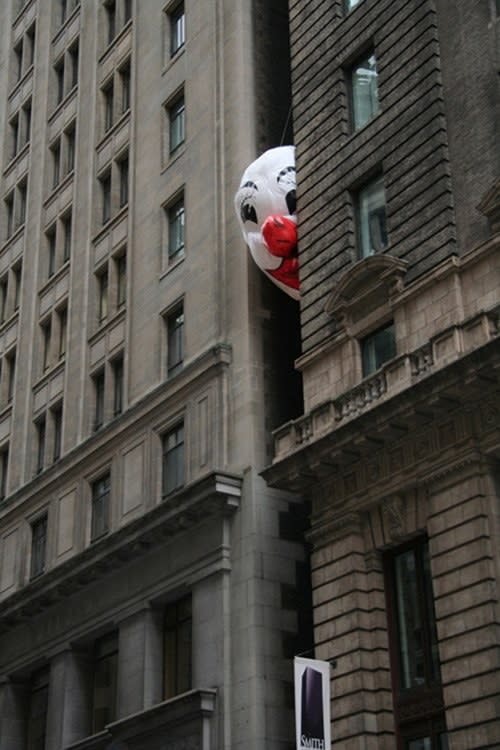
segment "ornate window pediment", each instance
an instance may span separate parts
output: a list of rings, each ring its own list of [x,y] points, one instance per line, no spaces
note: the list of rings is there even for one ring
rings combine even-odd
[[[390,311],[390,302],[395,295],[402,291],[404,285],[403,278],[407,268],[407,262],[386,254],[380,254],[365,258],[357,262],[347,270],[336,285],[325,306],[325,312],[334,319],[338,330],[344,329],[357,335],[355,329],[365,327],[365,323],[369,325],[372,320],[386,318]]]

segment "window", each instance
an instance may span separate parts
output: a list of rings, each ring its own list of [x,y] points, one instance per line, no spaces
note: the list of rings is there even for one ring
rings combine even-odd
[[[67,175],[74,170],[75,158],[76,136],[75,124],[73,123],[70,127],[65,133],[66,145],[66,162],[65,169]]]
[[[9,404],[12,401],[14,393],[15,382],[16,364],[16,353],[15,349],[6,355],[7,371],[7,400]]]
[[[54,65],[54,69],[56,90],[56,104],[61,103],[64,97],[64,57]]]
[[[184,97],[180,97],[168,108],[169,124],[169,150],[171,155],[184,141],[185,137],[185,108]]]
[[[46,233],[47,248],[48,264],[48,275],[49,279],[55,272],[56,262],[56,228],[54,224]]]
[[[36,27],[35,22],[28,30],[26,34],[25,40],[27,49],[26,50],[26,58],[27,66],[30,67],[34,64],[35,48]]]
[[[42,344],[42,372],[45,372],[49,367],[51,363],[51,342],[52,326],[50,318],[41,324]]]
[[[441,750],[447,746],[444,716],[438,713],[442,700],[438,646],[428,546],[427,539],[420,538],[388,554],[385,559],[386,587],[388,598],[388,622],[391,641],[394,645],[391,654],[391,666],[394,676],[396,725],[405,750]]]
[[[36,473],[40,473],[44,469],[45,461],[46,429],[46,421],[45,416],[36,422],[37,451],[36,469]]]
[[[185,218],[184,198],[180,198],[175,204],[168,208],[168,258],[170,264],[184,256],[184,240]]]
[[[95,643],[94,660],[92,715],[92,732],[96,733],[101,731],[116,718],[118,658],[118,633],[112,633],[100,639]]]
[[[126,300],[127,272],[127,265],[126,254],[124,253],[115,259],[117,284],[117,307],[119,308],[125,304]]]
[[[91,540],[93,541],[99,538],[108,532],[109,528],[109,509],[110,487],[110,476],[109,473],[92,483],[91,514]]]
[[[21,39],[14,49],[14,74],[16,82],[20,80],[22,76],[23,70],[23,40]]]
[[[14,227],[14,190],[4,200],[5,211],[6,221],[6,240],[12,235]]]
[[[6,318],[7,303],[8,293],[8,276],[6,275],[0,279],[0,323],[5,322]]]
[[[71,254],[72,234],[72,213],[68,212],[61,220],[62,225],[63,237],[63,263],[69,260]]]
[[[107,267],[97,273],[98,299],[98,317],[100,323],[108,316],[108,271]]]
[[[19,139],[19,116],[20,115],[16,114],[9,123],[10,139],[10,158],[13,158],[17,155]]]
[[[93,378],[94,389],[95,409],[94,429],[97,430],[103,425],[104,421],[105,391],[105,376],[104,369],[97,374]]]
[[[24,225],[26,218],[27,196],[27,182],[23,181],[18,188],[18,226]]]
[[[394,324],[391,324],[374,332],[361,341],[361,345],[363,378],[369,375],[377,370],[387,361],[395,357],[396,355],[395,335]]]
[[[22,274],[22,266],[19,262],[12,270],[14,290],[13,301],[14,312],[16,312],[19,308],[21,294]]]
[[[68,0],[59,0],[59,24],[62,25],[65,23],[67,17],[68,5]]]
[[[62,403],[52,409],[53,444],[53,451],[52,458],[53,462],[58,461],[61,455],[62,441],[62,422],[63,414]]]
[[[379,105],[377,81],[378,80],[375,55],[370,53],[357,63],[351,70],[351,91],[352,123],[354,131],[361,128],[379,112]]]
[[[24,147],[30,141],[31,129],[32,103],[30,98],[25,104],[22,109],[22,126],[20,147]]]
[[[163,699],[167,699],[191,689],[192,685],[192,608],[191,595],[166,606],[164,618],[164,655],[163,674],[164,678]]]
[[[123,0],[123,10],[124,24],[128,23],[132,16],[132,0]]]
[[[113,382],[113,408],[114,416],[117,416],[121,414],[123,410],[124,377],[124,368],[123,357],[119,357],[112,362]]]
[[[49,668],[44,668],[31,675],[29,682],[30,687],[28,717],[27,728],[27,746],[28,750],[40,750],[45,747],[49,688]]]
[[[130,106],[130,94],[131,74],[130,61],[128,61],[127,64],[122,67],[119,72],[121,91],[121,112],[124,113],[129,110]]]
[[[31,524],[32,541],[31,548],[31,562],[30,575],[31,579],[35,578],[43,573],[45,569],[46,559],[47,522],[47,516],[45,515]]]
[[[175,374],[182,368],[183,360],[183,340],[184,318],[183,306],[179,305],[167,318],[167,373],[170,377]]]
[[[114,84],[112,79],[102,90],[103,94],[104,110],[104,129],[106,133],[112,126],[114,119]]]
[[[100,178],[101,187],[102,207],[102,224],[106,224],[110,220],[111,216],[111,172],[109,172]]]
[[[64,357],[66,353],[67,337],[67,328],[68,310],[66,306],[59,309],[57,313],[58,326],[59,330],[58,357],[59,361]]]
[[[59,184],[60,178],[61,154],[61,146],[59,138],[51,147],[52,167],[52,187],[55,188]]]
[[[169,15],[170,25],[170,53],[172,57],[185,45],[185,18],[184,3],[180,3]]]
[[[359,192],[357,196],[356,215],[359,255],[363,258],[381,251],[387,247],[388,241],[386,222],[386,204],[383,177],[380,176],[366,184]]]
[[[127,155],[118,162],[119,177],[120,197],[120,208],[124,207],[128,202],[129,178],[129,162],[128,155]]]
[[[116,0],[107,0],[104,5],[105,13],[106,17],[107,31],[107,41],[108,45],[112,42],[115,37],[116,33]]]
[[[5,499],[7,492],[8,462],[9,464],[9,450],[8,446],[4,446],[0,451],[0,500]]]
[[[77,86],[78,82],[78,75],[79,53],[79,45],[77,41],[68,51],[69,63],[69,70],[70,74],[69,81],[69,88],[70,90]]]
[[[162,439],[162,496],[165,497],[177,489],[183,486],[184,482],[184,425],[181,423],[165,434]]]

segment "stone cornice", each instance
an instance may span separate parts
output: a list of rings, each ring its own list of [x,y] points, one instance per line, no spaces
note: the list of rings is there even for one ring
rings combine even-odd
[[[111,534],[107,535],[65,562],[53,568],[3,601],[0,613],[0,628],[5,630],[47,608],[77,591],[81,587],[100,578],[146,553],[153,548],[165,543],[168,539],[193,527],[210,516],[223,518],[237,509],[240,500],[242,481],[240,477],[220,472],[211,474],[205,478],[176,492],[148,513]]]

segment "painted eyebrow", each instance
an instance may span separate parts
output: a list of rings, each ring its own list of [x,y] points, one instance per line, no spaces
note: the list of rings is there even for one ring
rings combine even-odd
[[[256,184],[252,181],[248,181],[242,185],[242,188],[252,188],[258,191],[258,188]]]
[[[277,180],[279,182],[281,177],[285,177],[288,173],[293,172],[297,171],[296,170],[294,166],[288,166],[280,171],[278,175]]]

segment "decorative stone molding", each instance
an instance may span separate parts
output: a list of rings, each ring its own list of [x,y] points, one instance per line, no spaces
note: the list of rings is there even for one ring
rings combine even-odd
[[[404,501],[401,496],[397,495],[383,501],[382,506],[382,515],[387,532],[388,537],[393,541],[397,540],[405,535],[405,524]]]
[[[480,212],[488,218],[492,234],[500,231],[500,179],[498,179],[490,189],[486,193],[477,207]]]
[[[362,534],[362,519],[361,514],[354,512],[344,513],[337,516],[330,512],[321,517],[316,518],[314,524],[306,536],[316,549],[347,536],[354,534]]]

